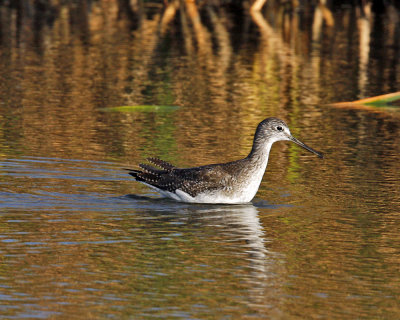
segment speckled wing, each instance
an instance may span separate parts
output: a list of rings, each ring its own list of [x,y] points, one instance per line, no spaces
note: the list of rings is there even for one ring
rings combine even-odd
[[[223,174],[222,169],[220,165],[209,165],[200,167],[184,169],[174,169],[169,176],[165,176],[165,181],[168,185],[169,191],[175,192],[178,189],[183,191],[195,198],[199,194],[206,191],[208,192],[225,188],[227,184],[226,182],[230,176],[228,173]]]
[[[220,189],[226,187],[226,181],[231,176],[219,165],[211,165],[185,169],[177,168],[170,164],[161,160],[152,157],[149,162],[163,168],[161,170],[146,164],[140,164],[139,166],[142,170],[130,170],[129,174],[133,176],[137,181],[145,183],[165,191],[174,192],[179,189],[194,197],[200,193],[206,191],[210,191]]]
[[[134,177],[137,181],[146,183],[152,185],[161,189],[160,184],[162,184],[163,177],[171,173],[172,170],[177,169],[173,165],[163,160],[156,158],[148,158],[147,160],[151,163],[161,168],[161,170],[146,164],[138,164],[141,170],[129,169],[129,174]]]
[[[171,170],[175,168],[177,168],[176,167],[169,163],[165,161],[158,158],[150,157],[151,158],[147,158],[147,161],[165,170]]]

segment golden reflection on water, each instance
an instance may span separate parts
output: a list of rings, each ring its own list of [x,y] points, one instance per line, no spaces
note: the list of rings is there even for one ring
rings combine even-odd
[[[299,21],[291,21],[291,37],[285,39],[261,16],[253,17],[261,35],[257,46],[248,38],[234,55],[227,27],[222,21],[230,16],[223,10],[215,12],[209,7],[208,12],[216,28],[217,50],[211,46],[211,32],[202,25],[194,25],[194,34],[184,33],[192,45],[182,47],[181,39],[167,37],[168,32],[174,32],[173,24],[161,36],[157,31],[162,17],[158,14],[141,21],[142,27],[131,32],[119,16],[117,2],[102,7],[101,2],[92,5],[84,29],[68,22],[71,8],[63,7],[52,28],[43,29],[39,48],[30,46],[31,38],[27,35],[18,40],[24,45],[4,47],[2,57],[5,105],[10,112],[9,117],[17,118],[25,144],[34,151],[53,155],[61,153],[92,158],[89,154],[112,157],[126,154],[128,159],[138,160],[136,145],[143,145],[153,133],[144,133],[145,139],[137,136],[145,122],[158,126],[161,121],[171,121],[159,135],[169,136],[185,154],[186,146],[206,150],[219,149],[217,154],[204,154],[204,160],[222,161],[218,154],[246,154],[251,143],[251,136],[257,123],[267,115],[275,115],[289,120],[293,127],[320,127],[324,121],[324,109],[314,107],[322,103],[354,99],[363,91],[370,95],[398,88],[398,58],[391,48],[395,34],[391,31],[382,43],[388,50],[383,60],[390,59],[395,67],[368,68],[368,72],[380,71],[380,89],[374,88],[375,76],[370,76],[371,89],[367,90],[365,76],[367,66],[362,52],[359,56],[361,75],[356,71],[359,47],[352,34],[352,10],[340,10],[335,16],[335,33],[331,31],[332,26],[325,28],[315,21],[310,52],[303,42],[310,38],[306,30],[297,29]],[[130,114],[126,115],[100,113],[99,108],[135,104],[172,104],[184,107],[171,118],[161,115]],[[203,160],[189,151],[181,161],[185,163],[197,163]],[[305,132],[311,142],[323,138],[316,133]],[[113,146],[103,144],[105,130],[106,137],[114,136]],[[198,9],[188,8],[188,18],[192,19]],[[393,30],[390,18],[384,28]],[[11,35],[17,31],[11,28],[3,32]],[[351,85],[363,82],[363,87],[356,88]],[[278,27],[286,28],[284,22],[277,22]],[[324,46],[324,42],[332,42],[336,45]],[[167,45],[171,55],[166,53]]]
[[[391,7],[379,17],[367,8],[339,8],[332,10],[321,5],[313,11],[289,15],[274,8],[238,17],[226,8],[197,7],[193,1],[180,15],[180,3],[171,0],[166,11],[156,5],[138,21],[129,20],[120,10],[118,1],[95,1],[89,7],[82,1],[75,5],[60,5],[54,21],[37,29],[28,27],[35,22],[28,16],[22,16],[20,26],[14,9],[0,5],[2,26],[0,70],[0,144],[2,164],[1,269],[9,315],[28,302],[45,312],[82,317],[109,315],[126,316],[135,314],[208,318],[212,316],[287,318],[304,316],[338,318],[376,317],[391,318],[399,313],[398,238],[400,123],[398,111],[383,109],[340,109],[323,105],[400,90],[398,43],[398,12]],[[269,205],[211,209],[118,197],[129,194],[150,194],[147,188],[135,184],[119,167],[134,165],[148,156],[158,156],[177,165],[186,166],[233,160],[246,155],[250,150],[256,125],[267,116],[277,116],[287,120],[296,138],[327,154],[323,161],[286,142],[274,144],[267,171],[256,200]],[[166,112],[105,112],[104,107],[143,105],[178,105],[178,110]]]
[[[263,299],[274,301],[279,288],[275,281],[273,271],[275,257],[264,247],[264,234],[258,218],[258,211],[253,205],[201,207],[166,204],[160,213],[153,209],[152,213],[139,209],[123,215],[109,211],[105,213],[85,211],[69,212],[53,210],[36,214],[29,224],[20,223],[26,212],[11,211],[8,215],[14,220],[2,223],[3,278],[8,288],[12,287],[13,291],[7,291],[7,305],[14,305],[18,300],[32,302],[32,309],[60,312],[73,316],[99,316],[103,314],[130,315],[170,315],[177,313],[194,312],[201,317],[219,313],[222,306],[227,305],[226,312],[235,317],[244,312],[258,314],[272,308],[265,305]],[[5,225],[13,226],[13,230],[6,230]],[[189,306],[189,310],[184,312],[185,306]]]

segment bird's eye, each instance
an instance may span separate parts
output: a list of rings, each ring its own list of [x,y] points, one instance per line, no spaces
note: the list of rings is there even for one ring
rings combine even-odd
[[[279,131],[283,131],[283,128],[280,126],[279,125],[276,129]]]

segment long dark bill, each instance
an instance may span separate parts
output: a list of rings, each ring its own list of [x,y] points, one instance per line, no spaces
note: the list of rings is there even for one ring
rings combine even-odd
[[[324,157],[323,153],[317,151],[313,149],[297,139],[292,136],[291,135],[290,140],[302,147],[310,152],[314,153],[315,154],[320,158],[324,158]]]

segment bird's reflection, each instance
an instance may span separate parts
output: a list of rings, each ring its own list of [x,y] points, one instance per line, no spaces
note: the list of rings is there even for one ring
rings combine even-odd
[[[192,224],[203,230],[212,229],[217,230],[221,240],[221,245],[234,243],[232,255],[237,255],[238,259],[242,259],[239,264],[247,270],[244,272],[240,273],[240,281],[245,281],[248,292],[247,296],[248,302],[251,306],[256,307],[265,306],[265,301],[269,296],[276,295],[277,283],[275,279],[276,269],[277,255],[266,248],[268,241],[263,229],[259,216],[259,209],[251,203],[240,205],[201,205],[187,204],[159,198],[155,199],[148,199],[135,197],[135,200],[140,201],[142,206],[146,207],[151,210],[153,215],[158,213],[162,216],[174,217],[185,221],[186,224]],[[275,209],[272,205],[269,209]]]
[[[276,262],[276,258],[273,252],[269,251],[265,246],[268,240],[265,236],[264,231],[259,216],[259,210],[252,204],[244,205],[220,206],[197,209],[186,209],[188,212],[200,210],[203,227],[217,228],[225,233],[225,237],[228,237],[228,241],[239,241],[243,243],[239,246],[244,249],[245,254],[244,259],[247,263],[245,267],[249,270],[241,280],[247,282],[249,304],[254,307],[258,307],[265,304],[265,300],[268,296],[268,288],[272,287],[276,288],[274,278],[274,266]]]

